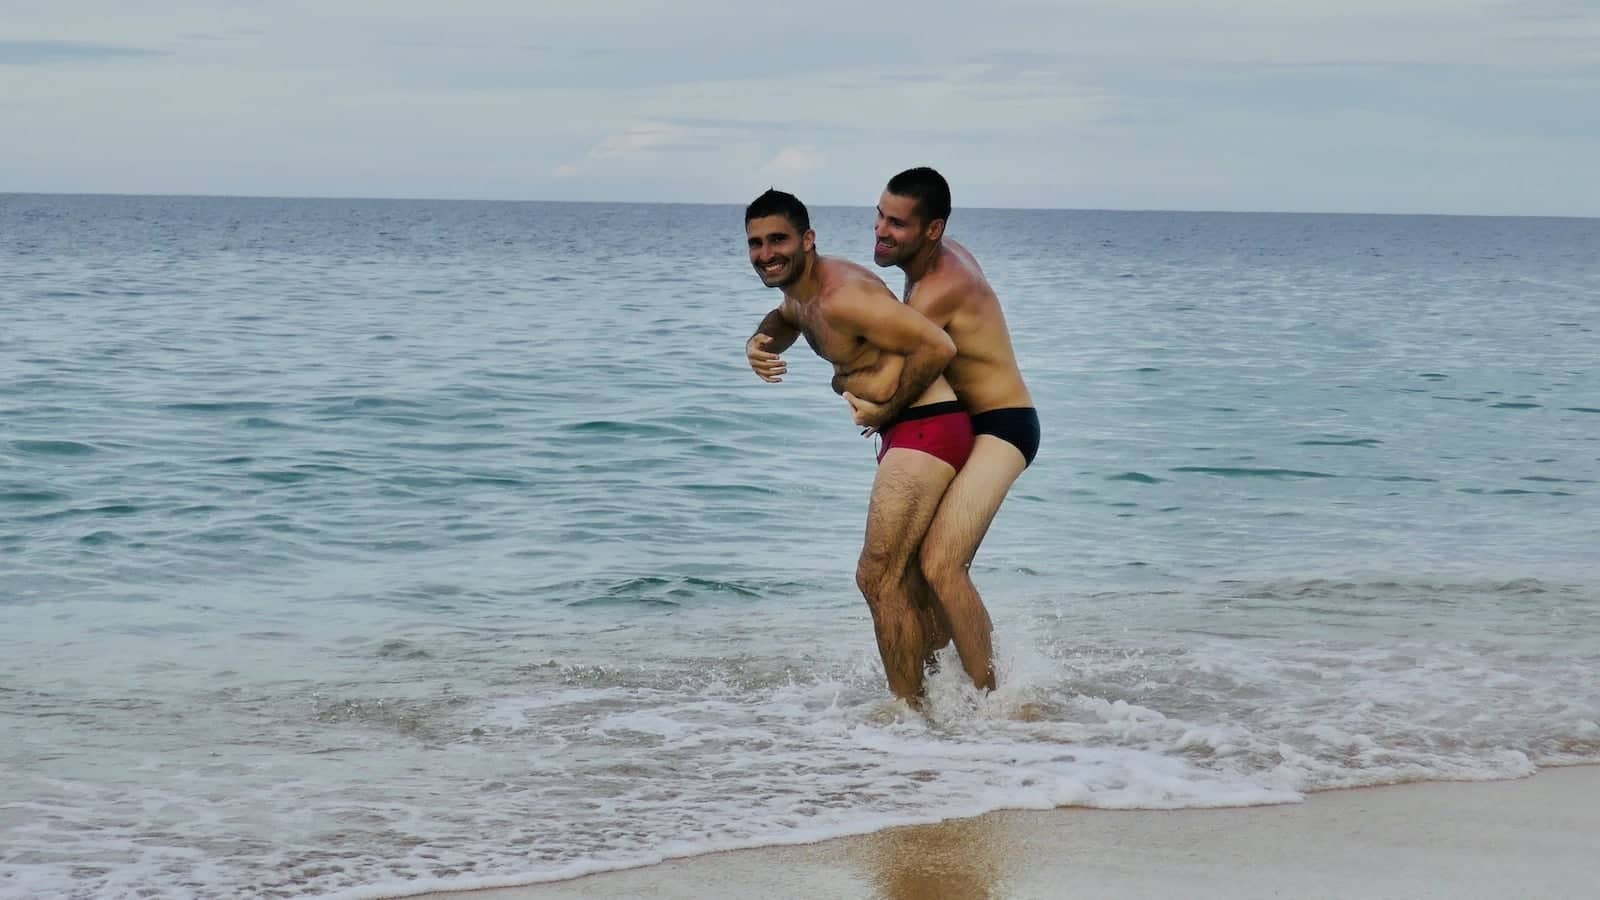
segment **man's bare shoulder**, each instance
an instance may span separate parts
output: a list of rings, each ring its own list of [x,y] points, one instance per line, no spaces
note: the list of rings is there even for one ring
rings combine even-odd
[[[847,260],[835,258],[819,258],[822,283],[819,302],[824,308],[846,302],[855,302],[865,297],[882,296],[894,301],[895,296],[884,281],[875,273],[865,267]]]
[[[931,278],[954,285],[976,286],[981,285],[987,288],[987,279],[975,256],[962,245],[951,239],[946,238],[942,243],[943,251],[930,274]]]
[[[900,305],[894,294],[871,272],[865,270],[861,273],[839,273],[839,277],[830,284],[826,284],[816,300],[816,308],[822,322],[839,334],[860,335],[867,322],[877,315],[881,315],[884,305]]]
[[[993,290],[976,258],[965,247],[946,238],[939,259],[929,272],[917,283],[916,293],[922,294],[920,304],[956,302],[984,296],[992,296]]]
[[[841,258],[818,256],[819,266],[825,290],[828,286],[841,287],[852,287],[862,282],[888,290],[886,283],[874,272],[862,265]]]

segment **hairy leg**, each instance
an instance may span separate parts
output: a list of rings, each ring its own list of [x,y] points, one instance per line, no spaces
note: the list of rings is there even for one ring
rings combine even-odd
[[[970,576],[970,564],[1011,486],[1026,467],[1024,457],[1011,443],[987,434],[977,436],[972,454],[946,491],[919,551],[922,571],[939,602],[967,674],[979,688],[994,689],[991,619]]]
[[[922,621],[925,639],[925,666],[935,666],[935,654],[949,644],[952,639],[951,627],[937,597],[922,572],[920,556],[914,555],[908,562],[904,576],[907,588]]]
[[[918,704],[923,692],[923,665],[926,654],[925,621],[905,577],[944,493],[955,474],[952,466],[928,454],[903,448],[891,448],[880,461],[872,490],[864,543],[857,569],[856,579],[870,610],[890,690],[899,697]]]

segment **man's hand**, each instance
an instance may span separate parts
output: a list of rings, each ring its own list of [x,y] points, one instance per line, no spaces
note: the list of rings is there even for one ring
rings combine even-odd
[[[774,341],[772,337],[762,333],[757,333],[751,337],[746,346],[747,359],[754,373],[763,380],[772,383],[780,382],[788,367],[779,354],[763,349]]]
[[[863,435],[868,436],[875,434],[888,418],[885,414],[887,407],[855,396],[847,391],[842,395],[849,404],[852,410],[853,421],[858,425],[863,426]]]

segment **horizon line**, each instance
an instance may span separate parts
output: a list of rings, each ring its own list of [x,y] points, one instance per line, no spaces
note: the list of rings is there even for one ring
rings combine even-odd
[[[151,193],[102,191],[18,191],[0,190],[0,197],[114,197],[119,198],[332,201],[439,203],[537,204],[558,205],[714,206],[741,207],[745,202],[719,201],[524,199],[498,199],[440,196],[380,196],[293,194]],[[1180,214],[1347,216],[1436,218],[1504,218],[1590,220],[1600,219],[1600,215],[1517,213],[1461,213],[1199,208],[1123,207],[993,206],[974,205],[957,208],[978,211],[1140,213],[1173,213]],[[870,209],[867,205],[820,203],[806,205],[813,209]]]

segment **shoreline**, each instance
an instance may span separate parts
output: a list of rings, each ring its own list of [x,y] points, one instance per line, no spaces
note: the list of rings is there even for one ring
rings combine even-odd
[[[1316,792],[1298,803],[1221,809],[1107,810],[1066,807],[1051,810],[1005,811],[812,843],[717,852],[528,886],[410,894],[420,900],[599,900],[605,898],[803,897],[824,900],[982,900],[1071,897],[1117,900],[1173,896],[1241,900],[1290,897],[1350,900],[1472,900],[1588,898],[1600,891],[1600,865],[1592,849],[1600,824],[1600,764],[1548,768],[1524,779],[1478,782],[1428,782]]]

